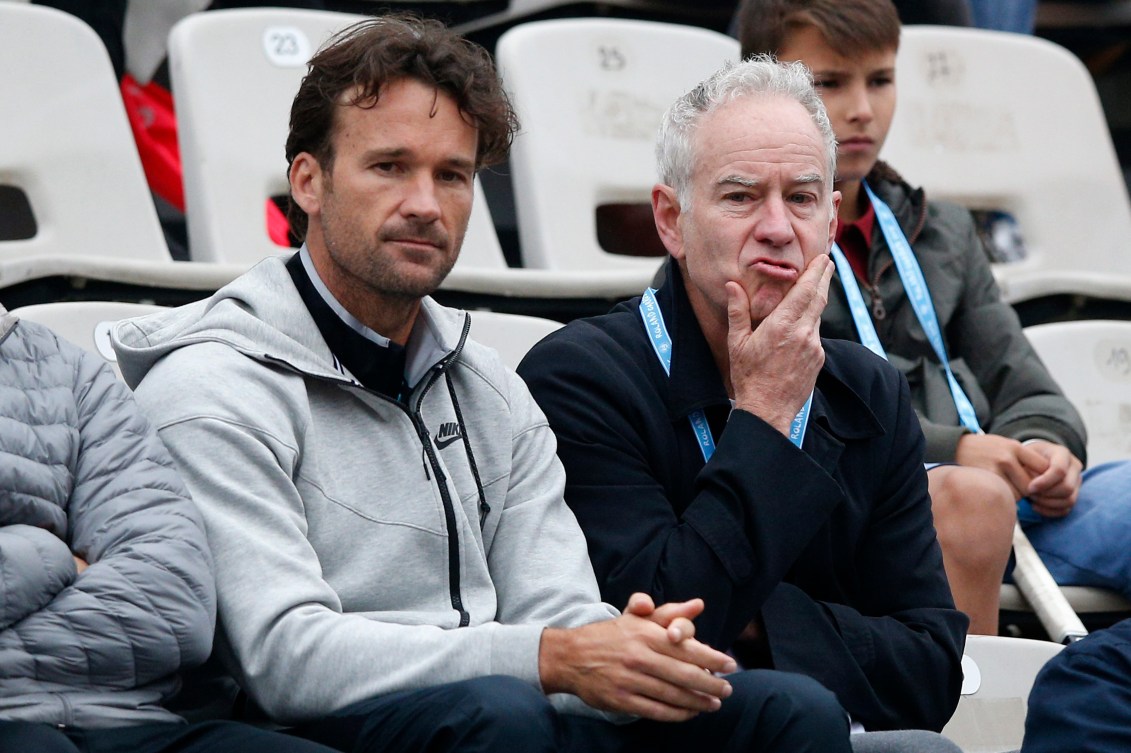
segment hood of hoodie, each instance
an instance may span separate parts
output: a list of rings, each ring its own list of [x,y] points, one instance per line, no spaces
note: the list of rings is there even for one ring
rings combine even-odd
[[[124,380],[133,389],[158,360],[175,349],[203,342],[220,342],[252,358],[272,362],[315,377],[352,382],[356,382],[341,369],[295,287],[282,257],[267,258],[207,299],[173,309],[119,322],[112,329],[112,342]],[[409,381],[413,383],[447,354],[458,349],[465,335],[466,312],[445,308],[426,296],[408,345]]]

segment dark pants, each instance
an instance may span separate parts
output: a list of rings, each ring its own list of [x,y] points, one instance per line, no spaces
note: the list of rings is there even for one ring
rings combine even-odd
[[[358,703],[322,720],[292,729],[292,733],[349,753],[429,753],[497,751],[603,753],[643,750],[653,753],[707,750],[719,753],[750,753],[768,751],[849,753],[848,719],[833,694],[808,677],[764,670],[751,670],[728,677],[735,691],[719,710],[679,724],[639,721],[619,725],[597,719],[557,713],[544,695],[528,684],[512,678],[495,676],[443,685],[423,690],[394,693]]]
[[[1110,628],[1098,631],[1069,646],[1048,662],[1039,674],[1030,694],[1022,753],[1125,753],[1131,750],[1131,620],[1125,620]]]
[[[234,722],[206,722],[192,725],[178,724],[155,724],[118,728],[82,730],[60,730],[44,724],[0,721],[0,753],[333,753],[329,749],[308,741]]]

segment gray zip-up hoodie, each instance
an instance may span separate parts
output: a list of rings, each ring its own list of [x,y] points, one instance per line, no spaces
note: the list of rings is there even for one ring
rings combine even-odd
[[[177,461],[204,518],[217,565],[220,655],[250,696],[275,720],[286,724],[313,719],[374,695],[494,674],[515,676],[537,686],[539,641],[544,626],[574,626],[613,617],[618,611],[601,602],[581,531],[563,500],[564,472],[555,455],[555,438],[522,381],[489,349],[467,339],[467,315],[426,300],[407,348],[412,395],[405,407],[361,386],[337,365],[280,259],[268,259],[203,302],[118,324],[113,340],[123,374]],[[580,701],[566,696],[565,708],[579,711]]]

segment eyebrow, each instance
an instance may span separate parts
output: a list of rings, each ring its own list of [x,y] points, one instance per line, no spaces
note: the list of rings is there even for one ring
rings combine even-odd
[[[373,149],[365,151],[362,156],[363,160],[369,162],[376,160],[394,160],[403,158],[411,155],[411,150],[401,147],[385,149]],[[458,156],[449,156],[444,162],[449,167],[471,172],[475,171],[475,162]]]
[[[752,179],[736,175],[722,177],[716,184],[719,188],[734,185],[738,185],[747,188],[754,188],[759,185],[759,181]]]
[[[725,187],[736,185],[746,188],[755,188],[759,186],[760,182],[754,179],[736,175],[722,177],[716,184],[719,187]],[[805,173],[795,177],[793,182],[796,184],[804,184],[823,183],[824,177],[818,173]]]
[[[848,73],[845,69],[831,68],[832,69],[813,70],[811,74],[815,77],[830,76],[842,76]],[[866,76],[885,75],[894,76],[896,68],[893,66],[883,68],[870,70],[865,73]]]

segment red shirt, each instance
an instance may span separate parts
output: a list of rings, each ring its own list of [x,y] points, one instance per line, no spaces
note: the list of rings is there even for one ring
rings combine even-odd
[[[875,211],[870,201],[866,204],[866,210],[857,220],[851,223],[838,225],[835,239],[837,244],[845,255],[858,279],[870,284],[867,275],[867,262],[875,220]]]

